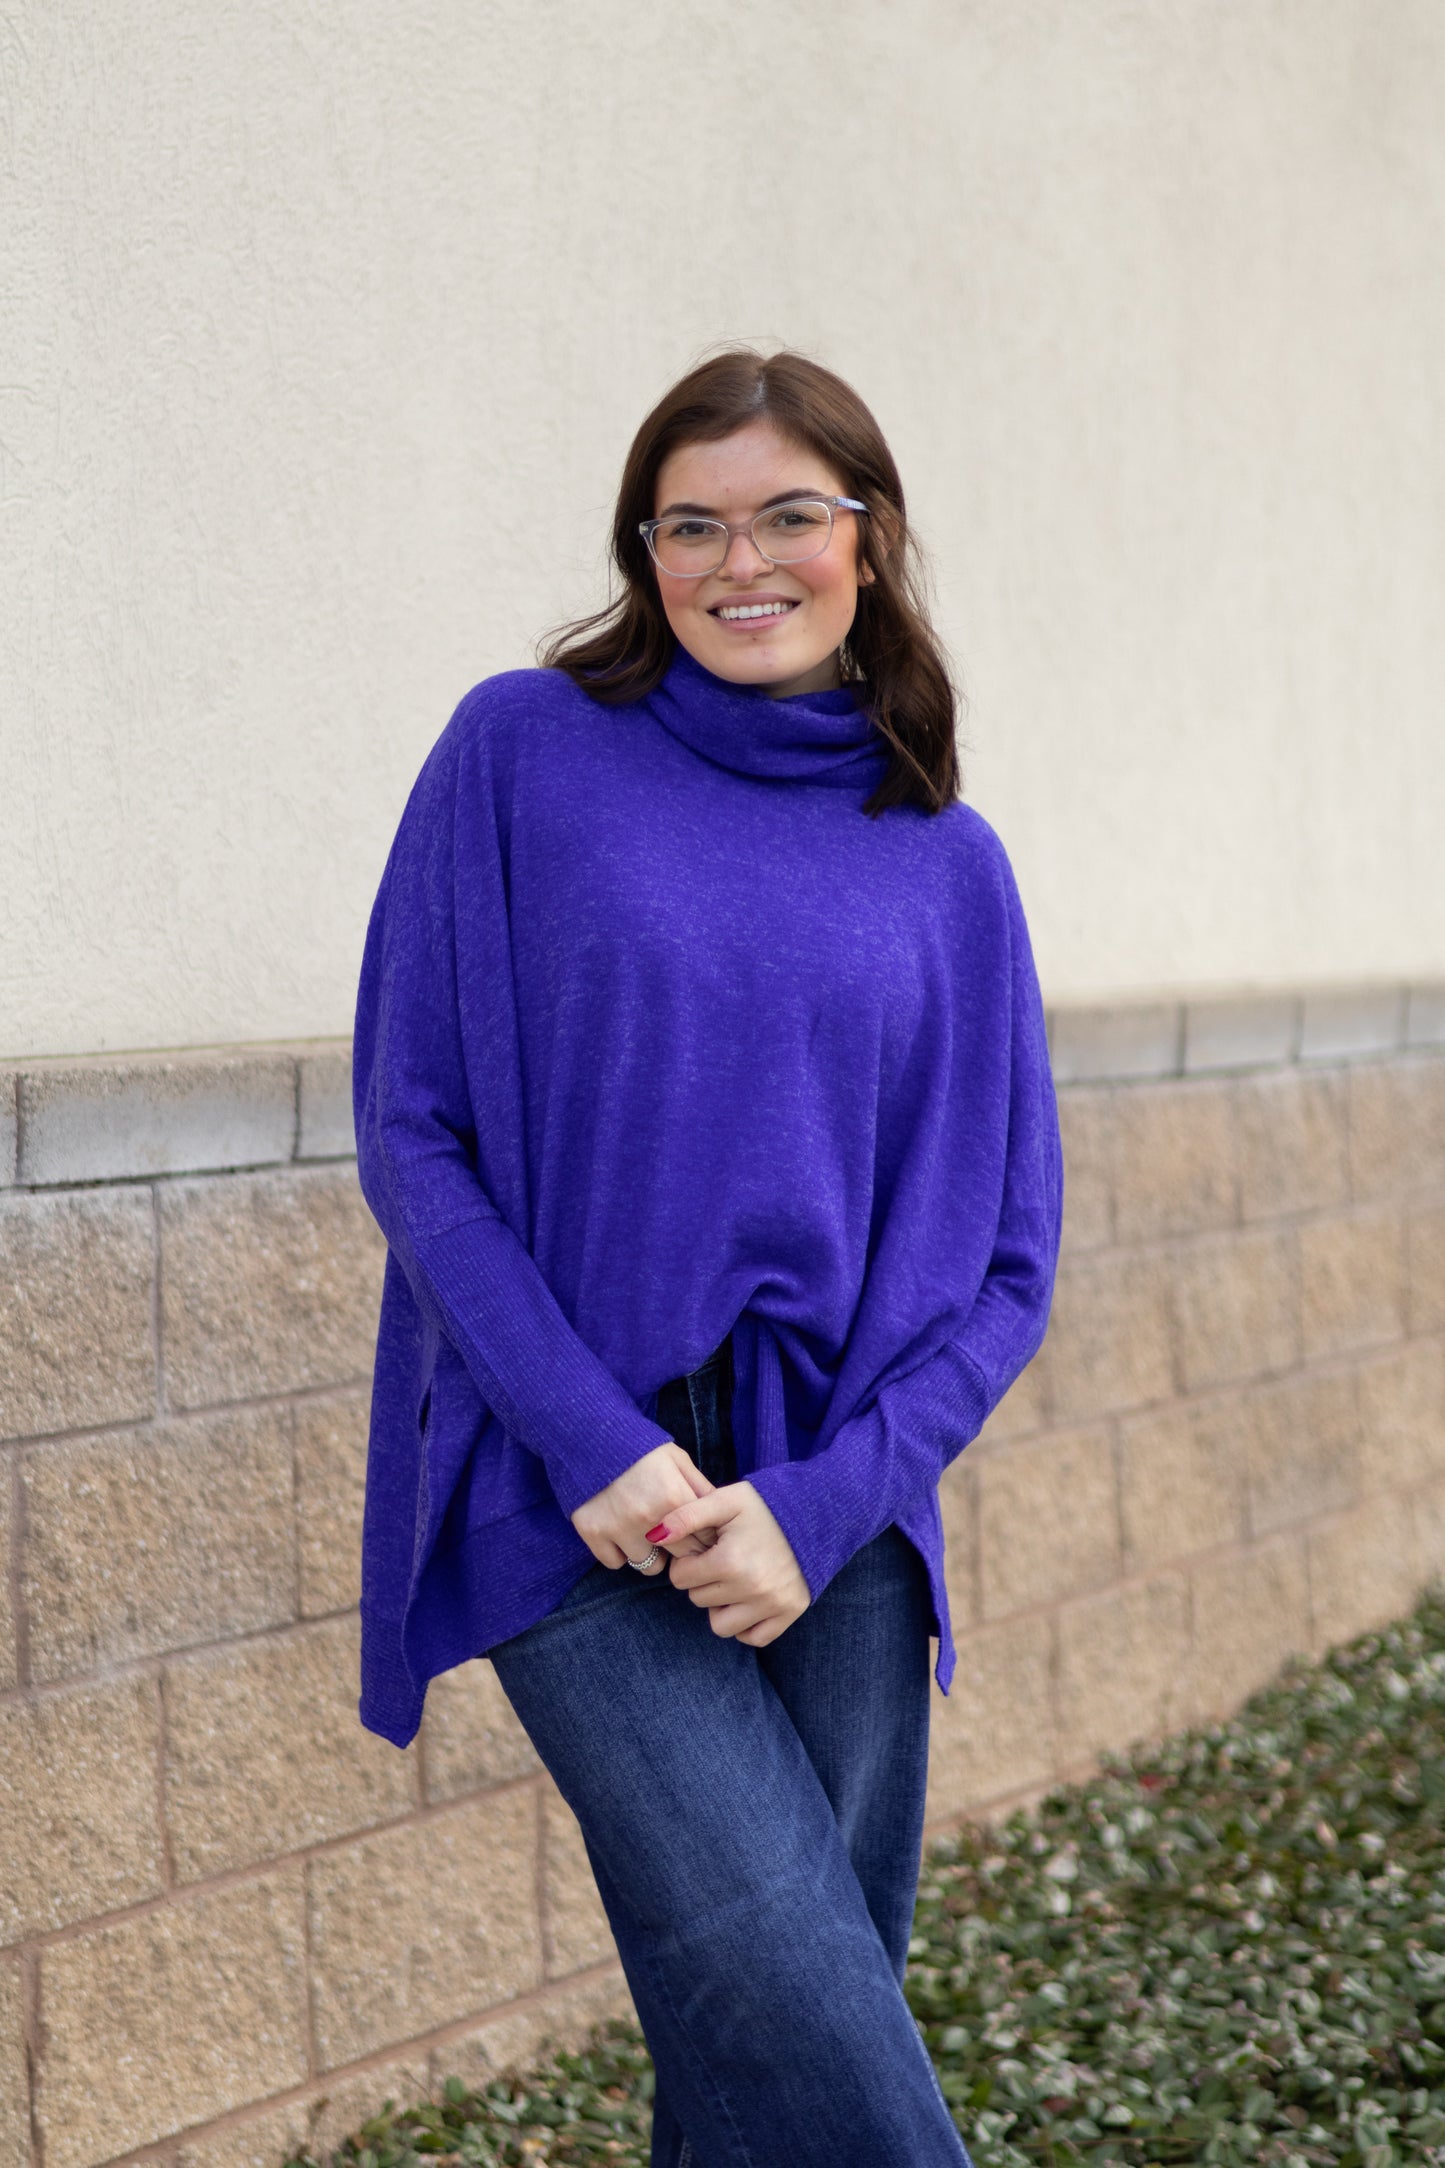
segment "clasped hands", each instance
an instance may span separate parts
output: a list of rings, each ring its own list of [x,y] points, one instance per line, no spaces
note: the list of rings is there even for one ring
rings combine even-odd
[[[666,1527],[654,1540],[672,1559],[647,1569],[652,1576],[668,1570],[673,1586],[687,1591],[692,1602],[708,1610],[713,1633],[759,1648],[775,1640],[811,1602],[807,1585],[783,1529],[758,1491],[747,1480],[715,1487],[680,1445],[669,1439],[643,1456],[571,1515],[572,1523],[600,1563],[614,1569],[647,1553],[650,1538],[643,1531]]]

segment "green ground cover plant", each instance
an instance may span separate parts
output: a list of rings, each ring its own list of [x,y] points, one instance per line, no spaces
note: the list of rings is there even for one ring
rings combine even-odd
[[[1228,2168],[1445,2168],[1445,1591],[1435,1590],[1402,1623],[1286,1673],[1233,1720],[1111,1762],[1096,1780],[1050,1793],[1034,1810],[931,1846],[924,1861],[908,1982],[910,2000],[978,2168],[1062,2168],[1077,2161],[1147,2168],[1192,2161]],[[332,2168],[500,2168],[605,2163],[644,2168],[652,2071],[636,2029],[616,2023],[599,2029],[584,2053],[559,2055],[528,2076],[469,2091],[453,2079],[440,2102],[384,2113],[332,2156]],[[287,2168],[322,2168],[303,2154]]]

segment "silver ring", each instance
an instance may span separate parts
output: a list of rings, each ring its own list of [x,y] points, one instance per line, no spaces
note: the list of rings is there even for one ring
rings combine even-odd
[[[636,1570],[647,1572],[662,1554],[658,1545],[654,1544],[650,1547],[648,1554],[640,1561],[633,1560],[628,1558],[626,1562]]]

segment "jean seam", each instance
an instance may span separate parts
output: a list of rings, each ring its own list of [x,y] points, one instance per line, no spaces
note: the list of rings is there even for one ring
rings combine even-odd
[[[685,1376],[699,1468],[712,1455],[710,1448],[720,1441],[715,1435],[722,1427],[717,1419],[720,1414],[718,1378],[715,1368],[701,1366],[699,1370]],[[691,2168],[696,2158],[689,2137],[684,2132],[676,2168]],[[674,2010],[674,2021],[680,2023]]]
[[[694,2070],[700,2083],[705,2083],[714,2098],[714,2114],[727,2126],[741,2168],[762,2168],[748,2147],[731,2113],[724,2093],[713,2076],[707,2057],[703,2054],[691,2029],[685,2022],[668,1986],[664,1969],[650,1962],[651,1952],[645,1952],[644,1961],[648,1964],[657,1998],[667,2009],[678,2036],[686,2042],[692,2054]],[[690,2148],[690,2140],[684,2132],[682,2155],[678,2166],[682,2168]]]

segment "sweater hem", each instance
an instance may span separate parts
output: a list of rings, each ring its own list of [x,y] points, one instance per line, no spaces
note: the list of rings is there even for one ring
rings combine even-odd
[[[425,1686],[418,1687],[402,1652],[404,1619],[376,1613],[361,1605],[362,1642],[358,1712],[363,1727],[403,1750],[410,1745],[419,1730],[425,1702]]]

